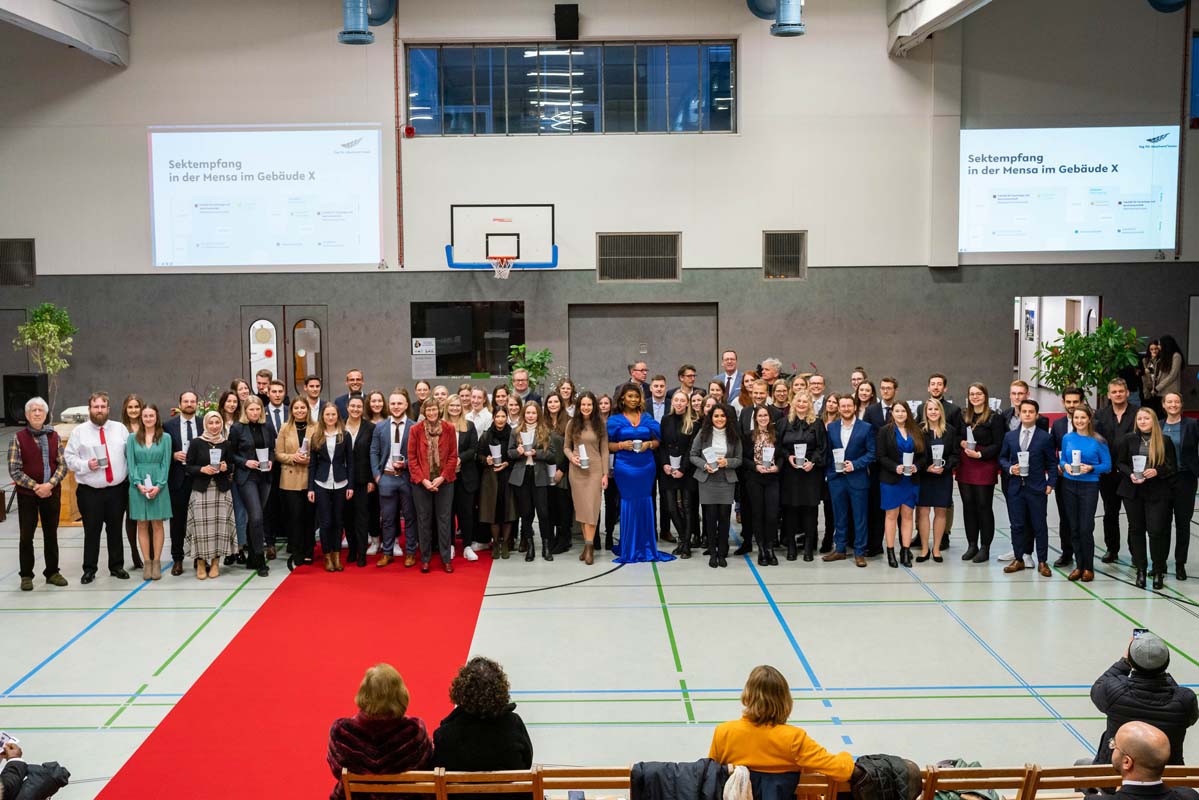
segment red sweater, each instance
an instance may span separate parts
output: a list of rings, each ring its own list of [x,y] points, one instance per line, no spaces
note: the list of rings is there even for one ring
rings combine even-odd
[[[426,422],[422,420],[414,424],[409,436],[409,447],[408,468],[411,482],[416,485],[427,479],[433,480],[438,475],[430,475],[431,467],[428,451],[428,438],[425,431]],[[457,432],[449,422],[440,420],[441,432],[439,437],[438,448],[440,467],[440,475],[447,483],[455,480],[457,468]]]

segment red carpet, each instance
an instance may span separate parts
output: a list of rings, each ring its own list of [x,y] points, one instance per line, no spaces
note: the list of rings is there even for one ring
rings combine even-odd
[[[468,654],[492,560],[486,553],[474,564],[456,558],[453,576],[440,571],[439,559],[433,559],[434,572],[425,575],[396,563],[385,569],[348,567],[345,572],[330,574],[309,567],[290,574],[98,796],[106,799],[159,797],[188,798],[326,798],[335,782],[325,762],[328,729],[335,718],[355,713],[354,697],[365,669],[378,662],[392,663],[406,680],[412,698],[409,713],[425,720],[430,735],[452,706],[448,698],[448,685]],[[237,570],[221,581],[241,581],[245,573]]]

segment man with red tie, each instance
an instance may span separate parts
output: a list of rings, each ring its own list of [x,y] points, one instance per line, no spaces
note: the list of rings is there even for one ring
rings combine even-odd
[[[78,485],[76,497],[84,528],[84,550],[82,584],[93,583],[97,570],[101,528],[106,532],[109,571],[111,576],[123,580],[130,577],[123,567],[123,521],[128,501],[128,487],[125,451],[128,432],[119,422],[109,421],[109,398],[105,392],[94,392],[89,399],[89,421],[78,426],[72,432],[64,453],[68,468],[75,474]]]

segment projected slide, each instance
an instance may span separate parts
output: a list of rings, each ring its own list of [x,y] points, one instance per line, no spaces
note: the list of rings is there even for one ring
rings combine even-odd
[[[380,260],[380,130],[339,128],[332,130],[275,129],[179,131],[151,129],[150,140],[154,262],[156,266],[197,266],[374,264]]]
[[[1175,243],[1179,129],[1175,126],[1141,127],[973,130],[961,130],[959,252],[1019,252],[1160,249],[1173,250]]]

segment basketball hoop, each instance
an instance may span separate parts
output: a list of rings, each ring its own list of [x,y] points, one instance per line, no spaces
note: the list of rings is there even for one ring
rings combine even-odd
[[[494,277],[501,280],[510,278],[512,266],[514,259],[510,257],[490,257],[488,258],[492,263],[494,271]]]

